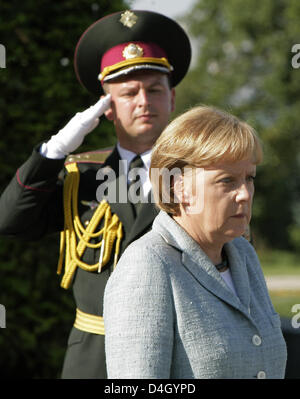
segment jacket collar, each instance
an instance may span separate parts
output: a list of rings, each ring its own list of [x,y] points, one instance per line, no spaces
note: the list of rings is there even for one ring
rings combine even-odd
[[[198,243],[171,217],[166,212],[161,211],[154,221],[153,226],[153,230],[160,234],[165,241],[170,245],[182,252],[182,262],[187,271],[192,274],[199,284],[203,286],[214,294],[234,307],[244,312],[249,316],[250,294],[248,275],[246,265],[246,255],[239,252],[234,244],[235,240],[225,244],[224,248],[228,257],[232,277],[238,296],[238,297],[231,291],[212,262],[200,247]]]

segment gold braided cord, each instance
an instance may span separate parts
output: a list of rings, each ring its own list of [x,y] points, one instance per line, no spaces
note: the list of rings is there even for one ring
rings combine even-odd
[[[114,268],[120,252],[120,245],[123,235],[122,224],[116,214],[112,215],[109,204],[104,200],[99,204],[86,228],[81,223],[78,213],[78,194],[80,175],[76,162],[65,165],[68,172],[65,180],[64,189],[64,208],[65,220],[64,231],[61,232],[60,249],[60,255],[58,264],[57,273],[61,274],[64,261],[65,269],[61,284],[63,288],[67,289],[70,285],[77,267],[90,272],[96,271],[101,272],[102,267],[109,261],[115,241],[116,240],[114,260]],[[100,248],[101,258],[98,263],[91,265],[87,264],[81,260],[86,248]],[[96,231],[102,219],[104,218],[104,225],[102,229]],[[91,243],[90,239],[100,238],[100,241],[96,243]]]

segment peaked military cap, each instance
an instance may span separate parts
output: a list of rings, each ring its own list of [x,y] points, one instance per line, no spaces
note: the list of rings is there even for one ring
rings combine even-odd
[[[103,93],[102,84],[118,77],[141,69],[156,70],[170,74],[172,86],[176,86],[183,78],[187,72],[191,58],[191,46],[188,36],[179,24],[173,20],[161,14],[149,11],[129,10],[111,14],[102,18],[91,25],[83,34],[79,40],[75,50],[74,63],[76,75],[80,83],[93,94],[98,95]]]

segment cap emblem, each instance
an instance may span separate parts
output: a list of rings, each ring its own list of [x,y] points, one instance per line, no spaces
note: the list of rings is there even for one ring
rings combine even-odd
[[[121,14],[120,22],[125,26],[129,28],[131,28],[134,26],[137,21],[138,17],[132,12],[128,10]]]
[[[123,57],[127,60],[127,59],[131,59],[139,57],[142,57],[144,52],[142,48],[138,45],[133,43],[131,43],[125,47],[122,53]]]

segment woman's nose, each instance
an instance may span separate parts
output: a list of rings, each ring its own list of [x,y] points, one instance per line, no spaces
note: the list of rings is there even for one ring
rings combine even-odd
[[[253,188],[248,186],[247,183],[242,183],[237,190],[237,195],[236,197],[238,201],[248,201],[252,199],[253,193]]]

